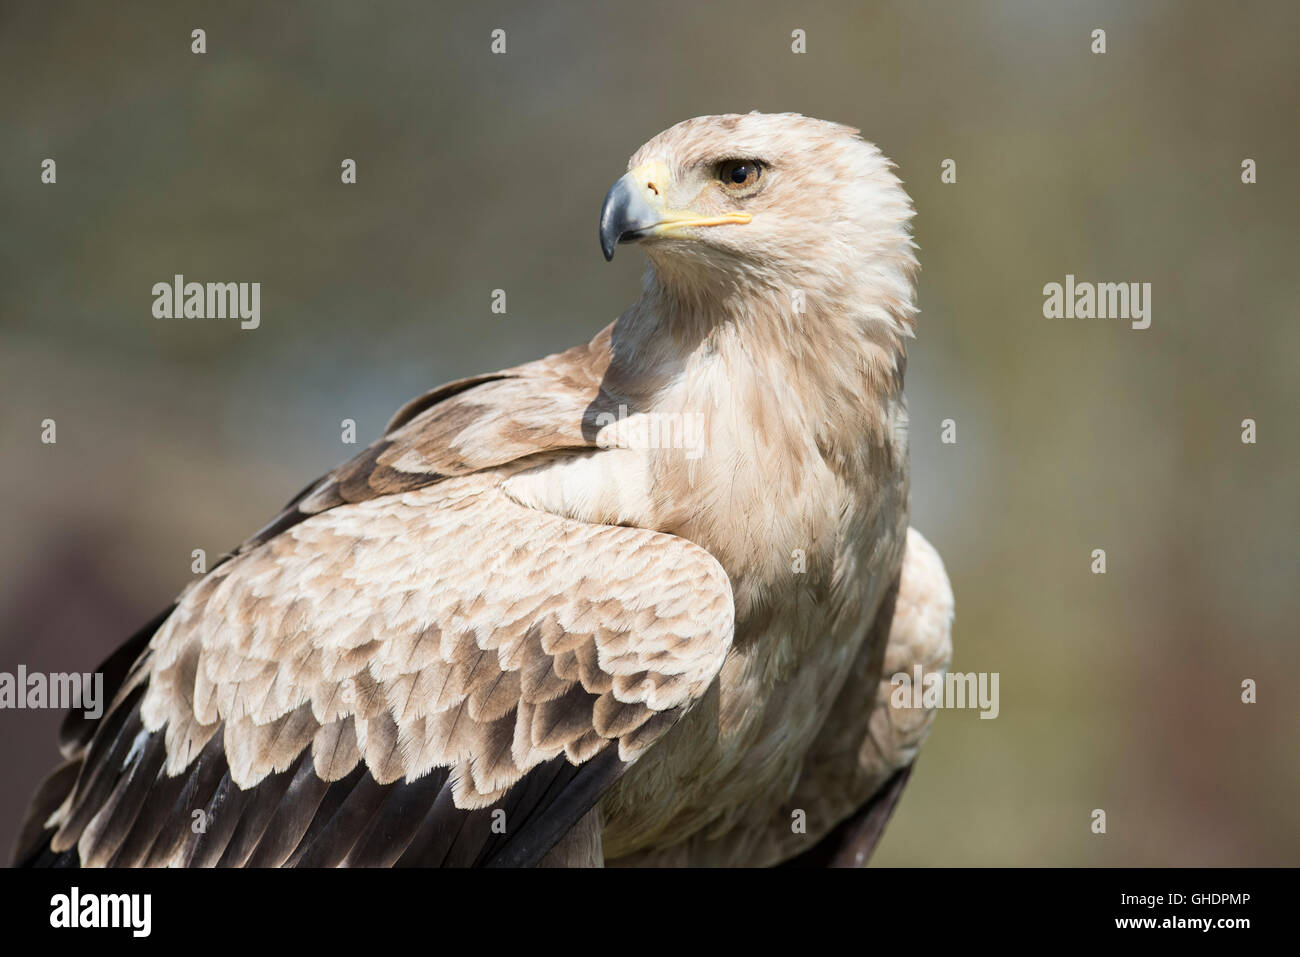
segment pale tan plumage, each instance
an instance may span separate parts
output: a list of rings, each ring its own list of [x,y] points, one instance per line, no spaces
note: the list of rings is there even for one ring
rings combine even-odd
[[[789,114],[690,119],[642,146],[608,204],[601,239],[641,238],[652,261],[640,300],[589,344],[509,371],[455,382],[407,405],[377,444],[305,491],[282,515],[181,596],[174,611],[137,638],[139,657],[101,723],[69,722],[64,766],[36,801],[18,853],[40,864],[75,849],[82,864],[232,864],[561,863],[770,864],[807,851],[912,761],[931,716],[893,711],[885,690],[893,671],[946,668],[952,599],[939,557],[907,524],[906,412],[901,385],[913,313],[910,204],[881,154],[848,128]],[[639,424],[665,414],[701,422],[702,449],[645,448]],[[190,837],[188,810],[213,804],[244,809],[221,832]],[[762,160],[757,184],[736,191],[716,175],[724,160]],[[507,806],[505,837],[491,837],[478,822]],[[791,831],[793,809],[807,812],[807,833]],[[631,222],[632,213],[662,217],[663,226]]]

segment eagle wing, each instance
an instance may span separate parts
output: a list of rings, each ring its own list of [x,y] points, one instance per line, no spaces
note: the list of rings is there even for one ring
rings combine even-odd
[[[911,678],[917,666],[925,675],[946,673],[951,660],[954,601],[950,583],[939,553],[915,528],[909,528],[899,581],[886,600],[816,742],[810,750],[790,804],[808,809],[811,837],[824,834],[809,848],[789,836],[788,817],[777,830],[780,857],[789,866],[863,867],[876,847],[935,717],[935,706],[896,702],[893,676],[903,674]]]
[[[587,420],[600,403],[600,349],[585,347],[510,372],[447,386],[401,411],[383,440],[300,495],[275,521],[196,583],[109,662],[117,688],[102,719],[71,718],[64,737],[66,762],[38,793],[17,857],[25,863],[103,865],[353,866],[534,864],[585,814],[619,775],[705,693],[731,645],[733,598],[726,573],[708,552],[681,538],[645,529],[585,523],[517,503],[500,487],[501,465],[541,453],[595,455]]]

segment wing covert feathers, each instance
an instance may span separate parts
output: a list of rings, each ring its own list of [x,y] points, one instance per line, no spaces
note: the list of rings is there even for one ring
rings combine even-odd
[[[410,847],[422,847],[442,863],[534,862],[704,691],[720,667],[731,637],[730,585],[714,558],[686,541],[643,529],[588,525],[520,506],[472,477],[332,510],[299,523],[265,545],[234,556],[187,593],[156,633],[91,740],[69,799],[51,817],[53,854],[75,850],[83,864],[397,864]],[[507,842],[482,823],[504,809]],[[449,821],[469,846],[445,841]],[[190,833],[195,810],[208,825],[204,832]]]
[[[189,588],[104,666],[112,702],[100,720],[68,719],[62,740],[68,759],[39,793],[17,855],[28,863],[106,865],[360,865],[536,863],[632,762],[693,705],[716,676],[732,640],[733,606],[729,579],[712,555],[682,538],[638,528],[587,524],[519,504],[502,493],[494,467],[537,453],[591,447],[604,362],[597,342],[505,373],[453,383],[406,406],[382,441],[299,495],[274,522]]]

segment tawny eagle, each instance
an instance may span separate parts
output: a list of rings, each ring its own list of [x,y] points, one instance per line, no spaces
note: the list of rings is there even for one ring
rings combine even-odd
[[[598,234],[607,259],[619,243],[640,243],[650,260],[639,299],[587,344],[508,370],[449,383],[406,404],[374,445],[318,481],[119,649],[102,667],[111,702],[99,720],[70,715],[60,736],[64,762],[39,790],[19,839],[16,861],[36,865],[295,866],[860,863],[871,849],[930,724],[931,712],[891,702],[890,675],[947,668],[953,597],[939,556],[909,525],[905,348],[915,316],[911,202],[881,152],[848,127],[792,114],[748,114],[688,119],[641,146],[605,199]]]

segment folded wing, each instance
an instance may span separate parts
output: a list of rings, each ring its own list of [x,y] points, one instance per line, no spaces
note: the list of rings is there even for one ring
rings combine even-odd
[[[101,720],[68,722],[64,764],[43,788],[20,844],[18,859],[33,864],[237,866],[535,864],[621,774],[700,698],[720,668],[732,635],[732,596],[726,573],[706,551],[680,538],[639,528],[587,524],[518,504],[501,491],[494,466],[538,452],[589,445],[582,422],[599,389],[579,368],[539,383],[513,372],[475,381],[402,412],[384,441],[309,489],[269,527],[204,577],[117,655],[114,700]]]

